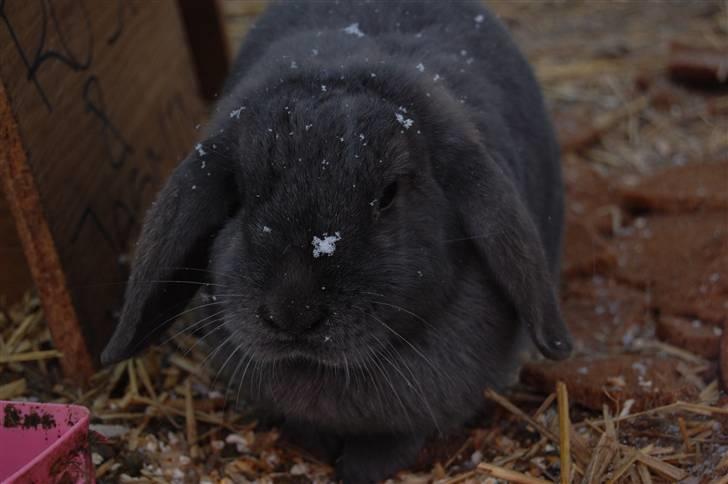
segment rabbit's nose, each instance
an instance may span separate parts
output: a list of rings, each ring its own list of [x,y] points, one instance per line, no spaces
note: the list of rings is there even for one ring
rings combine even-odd
[[[265,304],[260,305],[257,312],[258,317],[262,320],[269,326],[277,330],[296,335],[300,335],[313,330],[320,326],[329,317],[329,310],[326,306],[322,305],[296,304],[294,299],[285,303],[272,306]]]

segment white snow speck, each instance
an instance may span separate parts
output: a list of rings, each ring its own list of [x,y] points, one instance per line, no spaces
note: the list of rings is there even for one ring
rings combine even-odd
[[[460,53],[461,56],[465,56],[467,55],[467,51],[465,50],[461,50]]]
[[[645,375],[647,371],[647,367],[644,363],[640,362],[636,362],[631,365],[632,369],[636,370],[641,376]]]
[[[295,61],[291,61],[290,68],[293,69],[298,69],[298,65]]]
[[[240,115],[242,111],[246,109],[245,106],[242,106],[237,109],[232,110],[229,114],[229,117],[232,118],[240,119]]]
[[[635,402],[635,400],[633,399],[629,399],[624,402],[624,406],[621,411],[619,415],[620,418],[623,418],[629,415],[632,408]]]
[[[433,78],[433,82],[436,82],[441,79],[441,76],[439,74],[435,74],[435,76]]]
[[[478,14],[474,19],[477,24],[482,23],[484,20],[484,15],[482,14]]]
[[[409,118],[405,118],[401,113],[395,113],[396,120],[406,129],[408,129],[412,126],[414,122],[413,120]]]
[[[483,455],[481,451],[480,450],[476,450],[471,456],[470,461],[475,465],[479,464],[482,460],[483,459]]]
[[[270,227],[264,225],[262,228],[262,232],[267,233],[271,233],[272,231]]]
[[[421,61],[418,65],[417,63],[416,69],[421,72],[424,72],[425,68],[424,64]]]
[[[361,133],[360,132],[359,137],[363,142],[365,139],[365,137],[363,133]]]
[[[304,127],[305,131],[307,131],[314,125],[310,124],[306,124]]]
[[[375,73],[371,72],[373,73],[370,73],[370,76],[373,78],[377,77]]]
[[[325,84],[324,86],[322,83],[321,87],[321,91],[323,92],[327,92],[327,88]]]
[[[204,160],[201,161],[201,165],[200,167],[201,169],[205,169],[206,167],[206,161]]]
[[[319,50],[317,49],[312,49],[312,54],[313,56],[317,56],[319,54]]]
[[[365,34],[361,31],[359,27],[359,23],[354,23],[342,29],[343,32],[352,35],[354,35],[360,38],[365,36]]]
[[[249,447],[251,443],[247,438],[238,434],[230,434],[225,438],[225,442],[229,444],[233,444],[236,446],[236,450],[241,453],[249,452]]]
[[[192,190],[196,190],[197,188],[197,186],[196,185],[192,185],[191,188]]]
[[[313,257],[317,258],[323,255],[331,256],[335,252],[336,246],[336,242],[340,241],[341,237],[339,232],[335,232],[334,235],[323,234],[323,238],[321,238],[314,236],[312,241],[313,249]]]
[[[296,464],[292,466],[289,472],[292,475],[307,475],[309,471],[309,468],[307,464],[303,463],[296,463]]]
[[[202,144],[200,143],[199,143],[195,145],[195,149],[197,152],[199,156],[203,156],[207,154]]]

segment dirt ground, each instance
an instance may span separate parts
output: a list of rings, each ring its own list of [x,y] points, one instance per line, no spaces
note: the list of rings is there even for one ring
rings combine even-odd
[[[561,141],[567,196],[567,223],[562,286],[563,311],[576,340],[576,354],[566,362],[533,361],[524,367],[520,383],[506,395],[484,392],[483,413],[459,435],[429,444],[415,469],[403,472],[391,482],[514,482],[533,483],[558,482],[567,467],[572,482],[684,483],[728,483],[728,335],[728,195],[728,2],[612,2],[595,1],[490,2],[530,58],[541,81]],[[38,301],[30,294],[21,305],[0,309],[0,399],[31,399],[81,403],[92,409],[92,449],[99,482],[302,482],[330,482],[331,468],[282,440],[276,430],[260,425],[248,414],[230,409],[211,371],[200,365],[207,353],[188,335],[182,334],[136,359],[102,371],[84,389],[62,382]],[[232,39],[243,36],[256,2],[224,1]],[[720,372],[721,350],[726,371]]]

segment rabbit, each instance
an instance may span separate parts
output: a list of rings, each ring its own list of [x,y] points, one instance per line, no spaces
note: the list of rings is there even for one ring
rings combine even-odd
[[[243,44],[202,140],[174,170],[145,218],[127,287],[121,319],[101,357],[106,365],[134,355],[161,333],[202,287],[208,296],[208,320],[219,351],[218,365],[233,392],[283,418],[290,430],[329,444],[337,478],[345,482],[376,482],[412,464],[426,440],[458,429],[484,405],[484,388],[502,389],[515,379],[523,352],[534,345],[546,358],[564,359],[573,346],[560,312],[557,293],[563,213],[563,198],[558,147],[535,76],[501,22],[479,2],[310,2],[273,2],[258,20]]]

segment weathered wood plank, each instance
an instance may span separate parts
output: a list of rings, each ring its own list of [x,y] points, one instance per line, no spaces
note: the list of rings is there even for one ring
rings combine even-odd
[[[203,107],[177,6],[174,0],[82,2],[78,0],[0,0],[0,84],[0,172],[33,277],[41,297],[56,346],[64,353],[63,368],[71,375],[88,375],[113,328],[115,312],[120,306],[130,249],[144,212],[166,174],[193,145],[196,125],[203,117]]]

